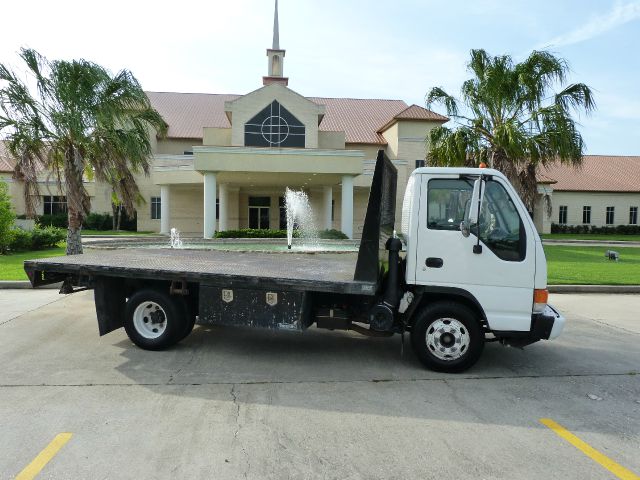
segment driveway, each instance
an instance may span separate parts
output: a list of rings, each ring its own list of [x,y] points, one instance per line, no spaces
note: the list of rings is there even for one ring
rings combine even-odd
[[[302,333],[199,327],[182,344],[166,352],[147,352],[134,347],[121,330],[99,338],[91,291],[53,299],[44,291],[2,291],[0,301],[0,478],[14,478],[55,438],[59,439],[39,478],[275,478],[456,478],[615,479],[612,473],[539,421],[550,418],[621,467],[640,474],[640,365],[639,296],[552,295],[552,302],[568,315],[566,333],[554,342],[542,342],[521,350],[488,343],[480,363],[462,375],[440,374],[424,370],[407,347],[401,357],[401,338],[373,339],[349,333],[310,330]],[[22,303],[24,313],[15,312]],[[69,437],[55,437],[66,431]]]

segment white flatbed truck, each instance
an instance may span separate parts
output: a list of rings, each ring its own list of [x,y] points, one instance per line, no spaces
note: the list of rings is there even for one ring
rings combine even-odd
[[[556,338],[562,330],[566,319],[547,303],[547,269],[541,240],[521,199],[503,174],[491,169],[459,168],[418,168],[411,174],[404,197],[400,237],[395,236],[396,169],[381,150],[378,155],[358,254],[281,254],[163,249],[122,249],[27,261],[23,265],[33,286],[63,281],[62,294],[93,288],[100,335],[124,327],[131,340],[142,349],[157,350],[168,348],[188,336],[195,323],[294,330],[303,330],[315,324],[318,328],[352,330],[369,336],[387,336],[409,332],[414,352],[426,367],[437,371],[460,372],[472,366],[481,355],[485,342],[494,341],[521,348],[537,341]],[[389,253],[381,262],[383,248]]]

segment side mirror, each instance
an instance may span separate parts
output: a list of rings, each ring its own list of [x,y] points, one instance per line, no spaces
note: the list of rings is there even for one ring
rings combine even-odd
[[[460,224],[460,230],[462,234],[465,238],[470,236],[470,231],[471,231],[469,222],[465,220],[463,220]]]
[[[469,227],[477,224],[480,214],[485,191],[485,180],[481,177],[475,181],[470,203],[470,206],[468,216],[466,220]]]

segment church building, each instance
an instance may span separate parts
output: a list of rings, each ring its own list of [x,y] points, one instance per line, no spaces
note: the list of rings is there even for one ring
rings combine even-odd
[[[151,102],[169,125],[167,138],[155,140],[154,164],[150,181],[141,178],[139,183],[149,207],[138,210],[138,229],[166,233],[173,227],[190,234],[197,234],[209,238],[217,231],[243,228],[274,229],[286,228],[283,199],[286,187],[307,191],[319,229],[338,229],[351,238],[360,237],[377,150],[384,149],[399,171],[398,210],[408,176],[416,166],[423,165],[426,154],[425,138],[428,130],[445,122],[447,118],[421,107],[396,100],[304,97],[288,87],[288,79],[285,75],[285,50],[280,47],[277,2],[276,2],[272,46],[266,52],[268,67],[260,88],[245,95],[171,93],[167,92],[147,92]]]

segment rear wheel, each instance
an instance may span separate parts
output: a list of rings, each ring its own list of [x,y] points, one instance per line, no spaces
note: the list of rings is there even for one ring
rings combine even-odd
[[[442,302],[429,305],[418,313],[412,329],[411,338],[413,350],[425,366],[432,370],[453,373],[461,372],[469,368],[477,362],[484,348],[484,334],[479,321],[471,310],[463,305],[451,302]]]
[[[197,315],[192,307],[191,307],[184,302],[185,316],[184,328],[179,336],[178,341],[180,341],[187,337],[192,331],[195,325]]]
[[[154,290],[146,289],[137,292],[130,297],[125,307],[125,317],[124,326],[128,336],[139,347],[149,350],[162,350],[178,342],[185,332],[187,319],[185,309],[181,307],[183,302],[177,301],[168,295]]]

